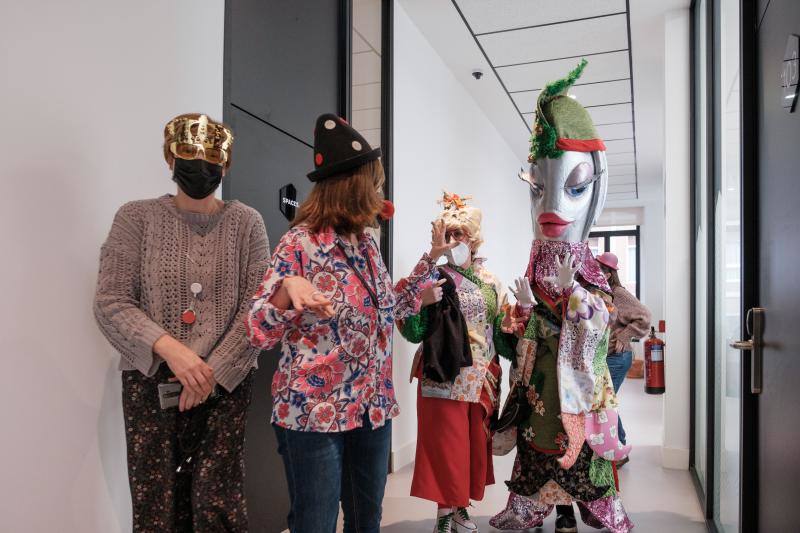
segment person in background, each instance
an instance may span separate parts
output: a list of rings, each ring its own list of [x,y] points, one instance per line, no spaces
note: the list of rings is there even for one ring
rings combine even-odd
[[[404,337],[413,343],[421,343],[412,366],[412,376],[419,380],[417,405],[418,435],[411,495],[438,503],[438,511],[433,533],[471,533],[479,531],[467,510],[471,500],[482,501],[486,486],[494,483],[490,423],[498,408],[501,372],[498,353],[510,360],[514,359],[516,338],[501,331],[504,290],[493,274],[484,267],[484,259],[476,255],[483,241],[481,234],[482,213],[478,208],[466,205],[467,198],[445,192],[442,202],[444,209],[436,220],[445,225],[447,241],[458,243],[447,255],[448,264],[439,268],[436,283],[423,291],[423,307],[420,313],[403,321],[399,328]]]
[[[635,337],[643,338],[650,329],[651,313],[642,303],[621,284],[618,273],[618,259],[616,255],[610,252],[605,252],[596,258],[612,290],[612,308],[610,324],[610,333],[607,363],[610,371],[615,393],[619,390],[634,359],[630,340]],[[620,417],[618,425],[618,431],[620,440],[623,444],[627,443],[625,431]],[[617,463],[617,468],[628,462],[630,458],[626,457]]]
[[[244,487],[243,456],[246,418],[251,395],[252,373],[259,352],[246,341],[244,318],[249,308],[249,300],[268,265],[269,247],[263,220],[257,212],[237,201],[224,202],[213,196],[231,163],[232,134],[229,128],[200,114],[183,114],[170,121],[164,129],[163,153],[178,188],[175,195],[131,202],[119,208],[102,251],[93,311],[101,331],[121,355],[122,395],[134,532],[247,532],[248,526]],[[161,404],[160,388],[178,384],[182,385],[177,406],[166,408]]]
[[[337,115],[323,114],[316,121],[314,153],[315,170],[308,175],[315,184],[288,231],[275,249],[269,268],[253,300],[247,323],[250,342],[259,349],[268,349],[281,342],[281,356],[272,384],[273,409],[272,422],[285,468],[290,498],[289,528],[292,533],[331,533],[335,531],[340,502],[344,513],[344,532],[373,533],[379,532],[391,441],[391,419],[399,414],[392,381],[392,338],[395,321],[420,312],[422,283],[431,278],[437,259],[451,246],[445,245],[443,225],[434,226],[430,252],[423,254],[410,276],[393,285],[377,244],[367,229],[377,225],[378,214],[388,215],[392,207],[383,198],[384,177],[379,148],[372,149],[362,136]]]

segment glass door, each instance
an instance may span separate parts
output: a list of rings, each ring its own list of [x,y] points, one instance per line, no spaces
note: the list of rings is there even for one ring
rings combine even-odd
[[[741,327],[742,294],[741,263],[741,177],[740,23],[739,0],[716,0],[715,55],[715,132],[714,243],[714,379],[715,383],[714,426],[714,501],[713,518],[718,531],[728,533],[739,531],[741,400],[742,395],[741,352],[730,347],[731,343],[742,338]]]

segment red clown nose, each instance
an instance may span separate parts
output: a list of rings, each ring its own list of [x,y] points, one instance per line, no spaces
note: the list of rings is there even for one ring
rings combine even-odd
[[[395,213],[395,209],[394,205],[391,201],[387,200],[383,200],[383,206],[379,214],[380,218],[387,221],[391,219]]]

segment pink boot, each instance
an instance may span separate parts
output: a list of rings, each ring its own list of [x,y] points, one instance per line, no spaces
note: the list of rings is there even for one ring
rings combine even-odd
[[[578,506],[580,510],[581,517],[585,524],[598,529],[605,527],[612,533],[627,533],[632,530],[634,526],[627,514],[618,495],[614,495],[598,499],[591,502],[578,502]]]
[[[494,528],[500,530],[523,530],[538,527],[542,525],[545,518],[553,511],[553,505],[539,505],[530,499],[511,493],[510,493],[507,505],[505,509],[490,519],[490,525]]]

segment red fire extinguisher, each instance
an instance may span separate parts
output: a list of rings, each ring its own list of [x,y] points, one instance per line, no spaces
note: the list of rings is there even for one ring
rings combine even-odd
[[[665,390],[664,355],[665,342],[656,336],[655,331],[655,327],[651,327],[651,331],[648,339],[644,344],[645,372],[645,392],[649,394],[663,394]]]

